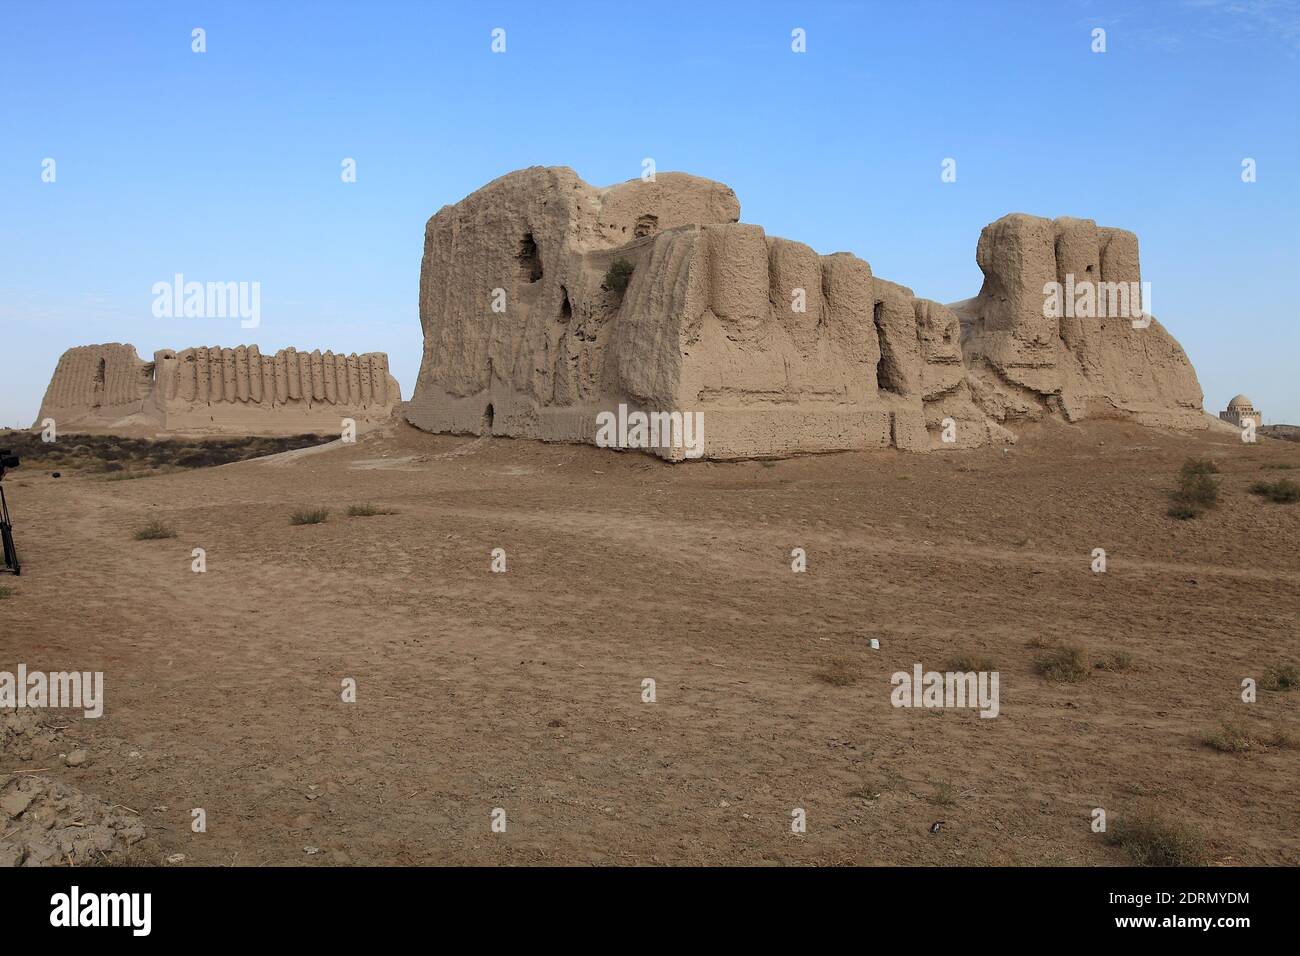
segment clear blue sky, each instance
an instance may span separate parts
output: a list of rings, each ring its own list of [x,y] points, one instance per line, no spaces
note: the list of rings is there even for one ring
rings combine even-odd
[[[642,160],[728,182],[740,197],[743,219],[827,253],[846,249],[870,261],[875,272],[943,302],[975,295],[982,280],[973,255],[981,226],[1010,211],[1085,217],[1138,232],[1156,313],[1190,353],[1212,411],[1245,391],[1272,421],[1300,422],[1297,285],[1300,275],[1300,17],[1295,0],[1227,0],[830,3],[562,3],[72,3],[0,3],[0,424],[31,424],[59,353],[76,344],[129,341],[147,358],[156,348],[240,344],[386,352],[408,397],[422,346],[416,303],[424,222],[431,214],[506,171],[531,165],[567,165],[598,186],[639,176]],[[262,327],[245,332],[234,319],[155,319],[151,286],[179,272],[194,280],[261,282]],[[342,158],[357,159],[358,182],[340,182]],[[807,54],[790,52],[792,28],[807,30]],[[940,162],[956,158],[958,182],[940,183]],[[191,53],[191,28],[207,30],[207,53]],[[1107,30],[1107,53],[1090,52],[1092,28]],[[1257,160],[1258,182],[1241,183],[1242,158]],[[506,54],[489,51],[493,27],[506,29]],[[43,158],[57,160],[57,182],[41,183]]]

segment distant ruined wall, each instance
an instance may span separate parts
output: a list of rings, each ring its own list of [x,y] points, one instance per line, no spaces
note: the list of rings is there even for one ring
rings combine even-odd
[[[341,355],[327,351],[299,352],[291,347],[263,357],[257,346],[156,351],[153,362],[142,362],[131,345],[113,344],[72,348],[61,358],[43,402],[39,421],[52,417],[61,428],[109,430],[114,424],[123,427],[152,427],[164,432],[255,434],[289,434],[317,430],[328,434],[339,430],[341,418],[354,418],[360,427],[387,419],[400,399],[400,388],[388,369],[385,353]]]
[[[113,343],[103,345],[78,347],[67,350],[60,358],[44,397],[38,422],[48,417],[53,418],[58,422],[85,415],[96,415],[111,418],[118,418],[140,412],[152,389],[152,368],[140,361],[133,347],[125,344]]]
[[[976,254],[986,280],[978,297],[948,306],[915,296],[912,290],[874,275],[868,263],[847,253],[820,255],[804,244],[769,236],[757,225],[741,224],[735,194],[723,184],[675,172],[602,189],[588,186],[571,169],[535,167],[506,175],[432,216],[426,227],[419,296],[424,349],[419,377],[405,413],[411,424],[433,431],[498,434],[554,441],[596,442],[598,416],[625,404],[633,410],[703,412],[706,457],[740,458],[890,446],[917,451],[1015,441],[1008,425],[1052,414],[1071,420],[1100,415],[1125,416],[1149,424],[1204,428],[1199,385],[1184,353],[1158,322],[1134,329],[1128,320],[1046,316],[1043,284],[1070,274],[1093,280],[1139,281],[1136,236],[1082,220],[1008,216],[984,229]],[[624,294],[606,287],[606,270],[619,259],[635,267]],[[656,449],[665,458],[685,457],[675,449]]]

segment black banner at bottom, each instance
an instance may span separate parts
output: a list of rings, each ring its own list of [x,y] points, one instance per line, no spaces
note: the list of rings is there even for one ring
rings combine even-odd
[[[34,936],[80,934],[82,941],[191,940],[197,930],[205,941],[286,939],[298,943],[398,939],[433,924],[490,933],[493,942],[513,934],[532,940],[602,934],[625,931],[627,941],[659,939],[664,929],[690,920],[693,938],[723,932],[730,944],[751,934],[767,942],[782,922],[801,934],[874,934],[895,929],[920,943],[934,934],[970,933],[965,939],[1071,940],[1099,935],[1186,941],[1193,935],[1229,944],[1243,932],[1284,929],[1283,904],[1294,872],[1281,869],[461,869],[60,868],[0,871],[6,944]]]

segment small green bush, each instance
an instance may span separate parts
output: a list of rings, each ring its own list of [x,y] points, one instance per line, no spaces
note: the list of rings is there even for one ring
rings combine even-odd
[[[1214,463],[1205,459],[1188,459],[1183,463],[1178,486],[1172,495],[1172,502],[1168,512],[1169,516],[1184,520],[1197,517],[1203,512],[1216,506],[1218,501],[1219,485],[1209,476],[1213,473],[1217,473],[1218,469]]]
[[[620,295],[624,293],[629,283],[635,267],[625,259],[617,259],[607,270],[604,280],[604,286]]]

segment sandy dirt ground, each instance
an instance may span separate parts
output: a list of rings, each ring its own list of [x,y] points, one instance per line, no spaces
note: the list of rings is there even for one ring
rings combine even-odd
[[[1032,427],[1015,447],[919,456],[889,451],[765,462],[665,464],[642,454],[501,439],[427,435],[398,424],[352,445],[124,482],[17,470],[5,481],[26,567],[0,605],[0,669],[103,670],[108,701],[100,720],[60,711],[64,748],[86,751],[79,766],[0,753],[0,772],[34,769],[137,813],[157,859],[180,853],[188,864],[1122,864],[1127,858],[1089,827],[1094,807],[1116,819],[1149,810],[1196,828],[1217,864],[1300,864],[1300,761],[1296,750],[1269,746],[1234,755],[1206,747],[1201,737],[1227,716],[1261,732],[1300,733],[1300,690],[1240,701],[1241,680],[1300,657],[1300,505],[1274,504],[1246,492],[1267,463],[1300,466],[1300,445],[1164,432],[1115,423]],[[892,672],[942,668],[957,654],[989,660],[1001,674],[1001,715],[891,707]],[[1191,522],[1167,517],[1168,494],[1186,456],[1214,457],[1223,472],[1220,507]],[[1133,666],[1058,685],[1035,673],[1034,658],[1058,642],[1076,642],[1098,657],[1125,651]],[[175,527],[176,539],[133,541],[133,531],[156,516]],[[291,527],[288,514],[300,506],[330,508],[325,523]],[[397,514],[347,517],[357,501],[395,509]],[[206,810],[207,833],[191,833],[191,808]],[[1093,574],[1091,550],[1106,549],[1108,573]],[[794,547],[807,549],[808,572],[791,572]],[[492,549],[506,549],[507,573],[491,572]],[[206,549],[207,572],[192,572],[192,548]],[[341,700],[343,679],[356,679],[356,703]],[[506,832],[491,831],[493,808],[506,810]],[[795,808],[806,811],[806,833],[790,831]],[[643,679],[655,680],[656,702],[643,702]],[[829,668],[853,675],[838,685],[823,679]]]

